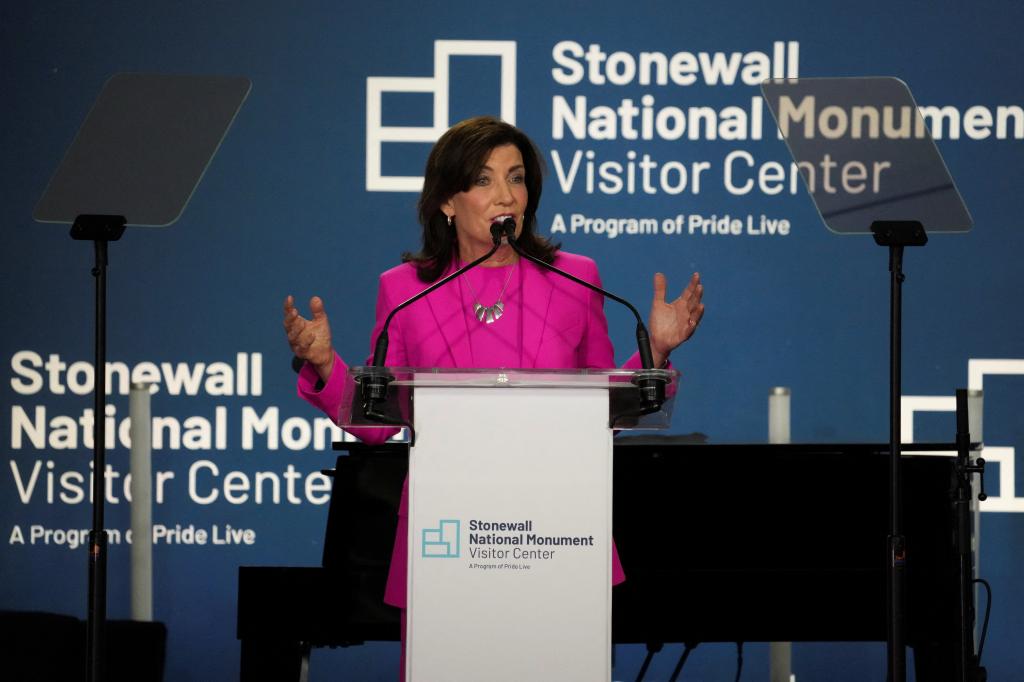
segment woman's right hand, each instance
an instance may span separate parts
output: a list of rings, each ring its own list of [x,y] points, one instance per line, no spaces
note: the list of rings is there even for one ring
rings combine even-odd
[[[311,298],[309,304],[312,317],[308,319],[302,317],[295,306],[293,297],[289,294],[284,301],[284,318],[283,322],[291,349],[295,356],[311,364],[325,383],[329,380],[333,367],[335,352],[333,348],[329,323],[322,300],[315,296]]]

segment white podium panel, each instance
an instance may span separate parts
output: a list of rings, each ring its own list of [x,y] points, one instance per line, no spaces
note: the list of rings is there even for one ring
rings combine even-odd
[[[612,433],[608,427],[609,395],[607,379],[591,388],[502,388],[418,386],[414,397],[417,440],[410,459],[410,507],[407,680],[430,682],[548,680],[590,682],[610,679]]]

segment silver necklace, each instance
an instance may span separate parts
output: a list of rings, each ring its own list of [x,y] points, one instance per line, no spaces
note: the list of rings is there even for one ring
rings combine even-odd
[[[515,264],[513,264],[494,304],[490,306],[485,306],[480,303],[479,298],[472,285],[469,276],[465,278],[467,284],[474,299],[473,311],[476,318],[481,322],[486,324],[490,324],[498,320],[503,316],[504,306],[502,298],[515,268]]]

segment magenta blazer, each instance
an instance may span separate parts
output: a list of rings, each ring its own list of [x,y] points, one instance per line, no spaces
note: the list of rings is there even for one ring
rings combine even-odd
[[[521,266],[522,331],[521,368],[613,368],[615,363],[601,296],[522,259]],[[389,330],[389,346],[385,364],[394,367],[472,367],[472,351],[469,344],[469,317],[457,283],[453,281],[395,315]],[[375,324],[371,339],[371,348],[387,315],[393,308],[426,287],[411,264],[402,264],[380,275]],[[317,391],[318,374],[308,363],[299,373],[298,395],[333,419],[337,418],[342,399],[346,364],[336,355],[330,379]],[[399,508],[399,521],[385,595],[387,603],[404,609],[406,601],[407,514],[407,481]],[[600,285],[598,270],[593,259],[558,251],[554,265],[588,282]],[[353,434],[369,443],[381,443],[396,432],[385,429],[352,429]],[[613,585],[626,579],[613,543]],[[635,353],[623,366],[627,368],[640,368],[639,356]]]

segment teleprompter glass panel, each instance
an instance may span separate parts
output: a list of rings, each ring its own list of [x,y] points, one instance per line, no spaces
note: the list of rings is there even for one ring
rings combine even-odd
[[[81,214],[121,215],[132,226],[165,226],[174,222],[181,214],[250,90],[250,81],[243,77],[122,73],[108,79],[33,213],[34,220],[49,223],[71,223]]]
[[[826,227],[837,233],[870,233],[873,221],[919,221],[927,232],[967,232],[973,221],[934,143],[926,121],[903,80],[889,77],[863,78],[810,78],[767,80],[762,85],[762,92]]]

